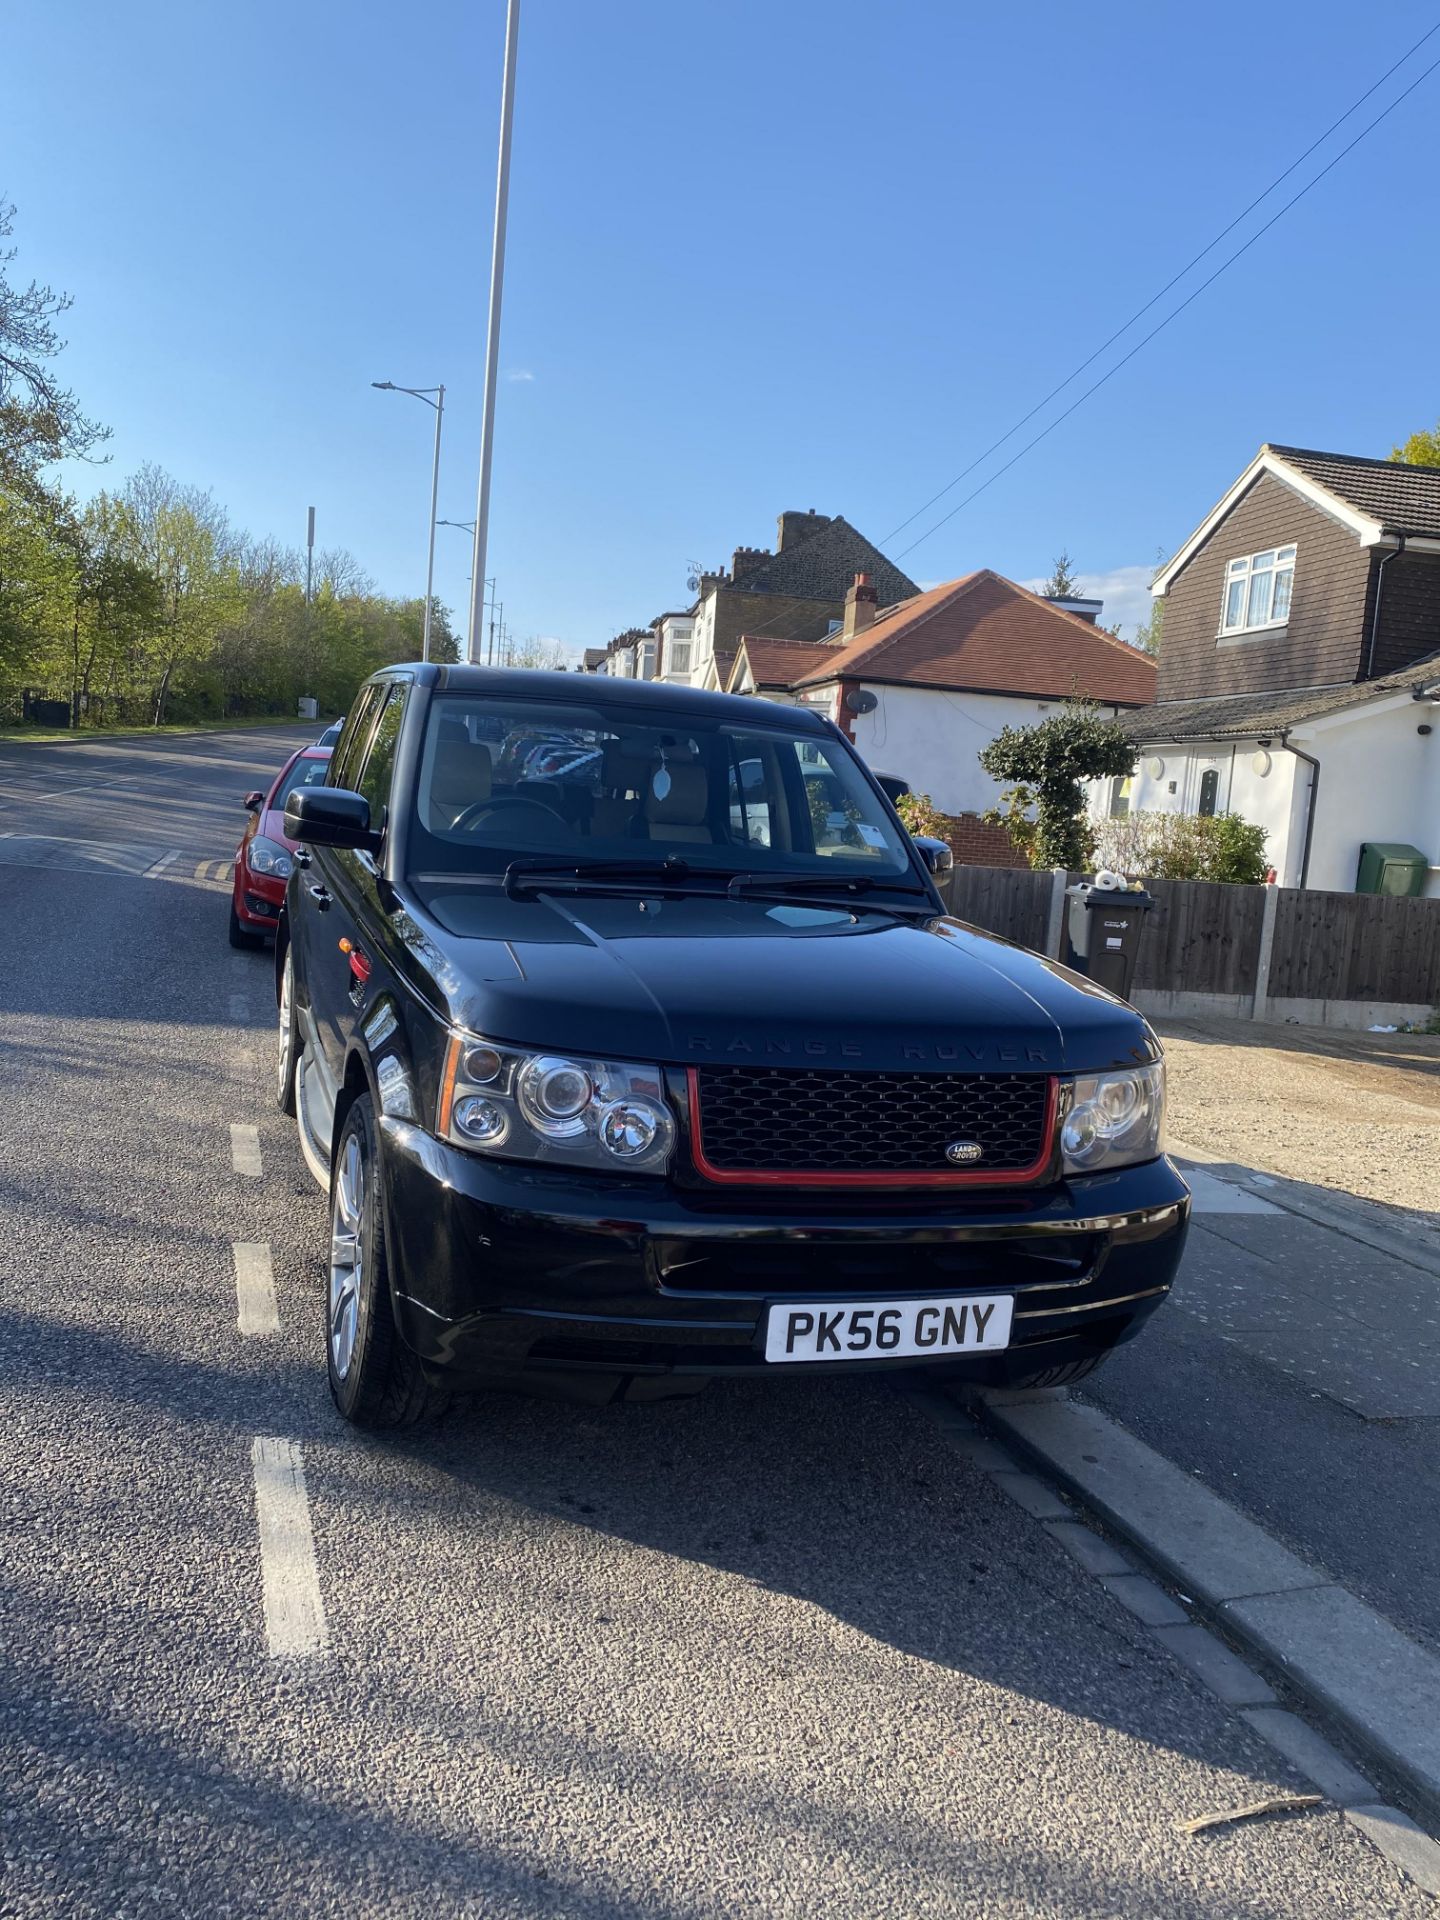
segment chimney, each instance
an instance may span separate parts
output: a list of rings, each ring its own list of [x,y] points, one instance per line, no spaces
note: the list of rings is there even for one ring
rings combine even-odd
[[[844,618],[841,636],[842,642],[849,642],[870,626],[875,621],[877,610],[877,595],[867,572],[858,572],[846,594]]]
[[[742,547],[734,550],[732,558],[731,579],[733,584],[740,585],[744,579],[755,572],[773,557],[769,550]]]
[[[778,516],[777,539],[777,551],[781,552],[796,545],[831,524],[831,517],[818,514],[813,508],[805,512],[793,510],[783,512]]]
[[[1043,597],[1051,604],[1080,618],[1092,625],[1097,625],[1104,606],[1103,599],[1075,596],[1047,595]]]

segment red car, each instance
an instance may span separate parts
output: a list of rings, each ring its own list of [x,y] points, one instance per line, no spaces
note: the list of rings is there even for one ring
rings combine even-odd
[[[284,834],[284,809],[287,796],[297,788],[325,784],[331,748],[312,745],[299,750],[286,762],[267,793],[257,790],[246,796],[245,805],[251,815],[236,854],[229,931],[230,945],[239,948],[257,948],[274,932],[297,846]]]

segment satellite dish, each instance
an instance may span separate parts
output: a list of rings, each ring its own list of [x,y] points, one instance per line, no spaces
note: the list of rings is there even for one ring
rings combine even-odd
[[[846,695],[844,704],[848,712],[855,715],[864,715],[874,711],[878,704],[878,696],[869,689],[851,689]]]
[[[692,593],[698,590],[699,581],[698,576],[692,573],[686,577],[686,586],[688,591]]]

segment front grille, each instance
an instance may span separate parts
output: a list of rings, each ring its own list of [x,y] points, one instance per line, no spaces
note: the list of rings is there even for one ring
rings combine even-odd
[[[911,1176],[1014,1180],[1040,1168],[1049,1154],[1052,1107],[1049,1077],[1023,1074],[849,1072],[815,1069],[704,1067],[693,1070],[696,1161],[702,1172],[721,1177],[787,1175],[882,1180]],[[979,1145],[979,1157],[956,1165],[946,1159],[947,1146],[961,1141]]]

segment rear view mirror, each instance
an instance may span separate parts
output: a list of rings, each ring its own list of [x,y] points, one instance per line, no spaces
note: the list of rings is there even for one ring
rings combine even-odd
[[[369,803],[362,794],[338,788],[319,787],[294,790],[287,799],[284,814],[285,832],[288,838],[303,844],[374,851],[379,845],[379,835],[371,830]]]
[[[255,812],[260,810],[263,805],[264,795],[260,790],[254,790],[245,796],[243,803],[247,811]]]

